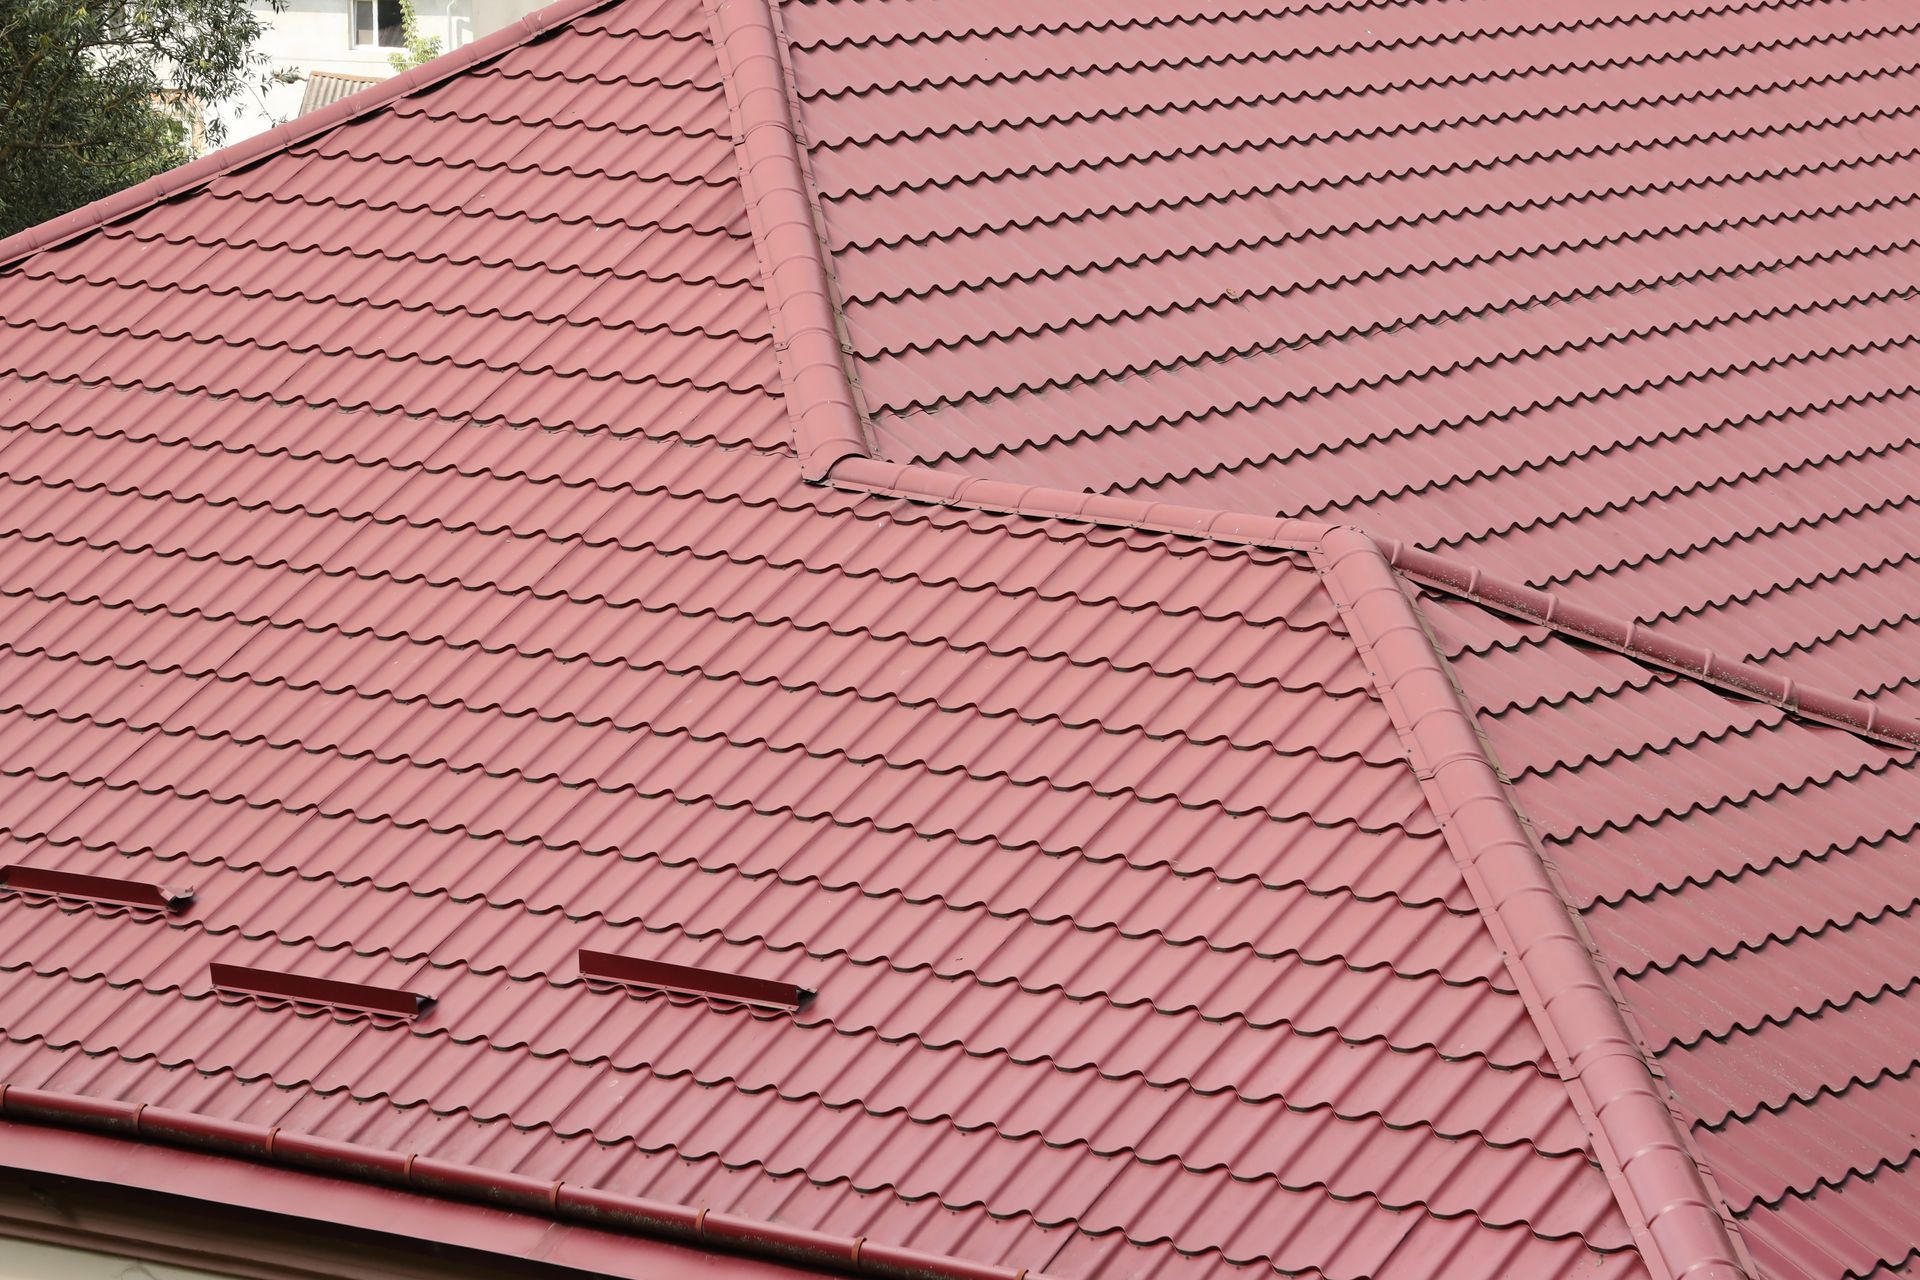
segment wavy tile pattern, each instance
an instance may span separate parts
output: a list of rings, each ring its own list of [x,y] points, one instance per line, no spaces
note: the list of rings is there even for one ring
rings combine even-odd
[[[1920,710],[1920,598],[1909,579],[1920,465],[1914,394],[1920,366],[1920,15],[1897,0],[1673,0],[1550,6],[1499,0],[1024,5],[1005,0],[792,0],[782,6],[810,156],[862,386],[884,454],[1008,479],[1353,523],[1909,714]]]
[[[0,893],[0,1080],[262,1123],[1065,1275],[1539,1276],[1644,1274],[1627,1226],[1332,601],[1310,564],[1290,553],[856,497],[800,483],[713,50],[693,0],[626,0],[175,200],[30,257],[0,277],[0,861],[196,886],[183,916]],[[795,1015],[614,990],[579,976],[581,946],[786,980],[820,993]],[[420,991],[437,1002],[409,1023],[240,999],[210,987],[212,961]]]
[[[1629,660],[1498,620],[1476,607],[1429,598],[1425,606],[1496,751],[1604,956],[1763,1272],[1768,1277],[1898,1275],[1920,1262],[1920,1203],[1911,1184],[1920,1160],[1920,927],[1920,758],[1632,665]]]

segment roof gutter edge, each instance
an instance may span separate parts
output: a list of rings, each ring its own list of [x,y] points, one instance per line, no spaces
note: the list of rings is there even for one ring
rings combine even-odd
[[[396,75],[313,112],[169,170],[52,219],[24,229],[0,241],[0,271],[31,254],[63,242],[198,187],[404,97],[459,74],[478,63],[499,56],[545,32],[611,0],[559,0],[453,52]]]
[[[1885,711],[1871,701],[1804,684],[1769,672],[1749,661],[1720,654],[1711,649],[1669,639],[1631,619],[1623,621],[1521,583],[1480,572],[1476,567],[1428,552],[1397,540],[1376,538],[1392,567],[1421,584],[1519,619],[1778,708],[1792,714],[1895,747],[1920,747],[1920,718]]]
[[[0,1119],[94,1133],[195,1150],[549,1218],[605,1230],[841,1273],[901,1280],[1047,1280],[1039,1272],[992,1266],[854,1237],[845,1237],[631,1196],[323,1138],[276,1127],[216,1119],[173,1109],[0,1084]]]
[[[1329,530],[1314,557],[1408,746],[1415,769],[1464,876],[1580,1111],[1651,1271],[1675,1279],[1751,1277],[1758,1271],[1684,1124],[1673,1109],[1600,955],[1488,752],[1474,717],[1384,548],[1360,528]]]

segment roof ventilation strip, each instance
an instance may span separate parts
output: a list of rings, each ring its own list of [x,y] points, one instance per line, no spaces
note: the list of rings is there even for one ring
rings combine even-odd
[[[210,963],[211,979],[216,988],[235,994],[321,1006],[352,1012],[381,1014],[409,1019],[421,1016],[435,997],[379,986],[327,979],[216,962]]]
[[[142,907],[173,913],[184,909],[193,901],[194,891],[188,887],[173,887],[113,877],[99,876],[12,864],[0,866],[0,889],[120,906]]]
[[[730,1000],[748,1004],[797,1010],[815,995],[813,991],[793,984],[714,970],[622,956],[583,948],[578,955],[582,977],[674,993]]]

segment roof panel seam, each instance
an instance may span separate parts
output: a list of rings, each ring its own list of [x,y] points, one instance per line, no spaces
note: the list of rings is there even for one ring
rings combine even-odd
[[[1176,115],[1195,110],[1229,110],[1257,106],[1289,105],[1395,89],[1453,87],[1469,77],[1453,74],[1366,89],[1344,90],[1274,90],[1263,92],[1189,90],[1185,96],[1166,95],[1122,105],[1040,109],[972,122],[894,126],[867,125],[867,133],[850,132],[858,125],[842,124],[838,138],[820,144],[823,150],[842,151],[888,146],[905,141],[942,140],[964,135]],[[1370,126],[1347,133],[1328,132],[1295,136],[1295,141],[1367,138],[1408,132],[1435,131],[1476,124],[1539,119],[1682,103],[1738,99],[1750,94],[1801,89],[1819,85],[1886,79],[1920,70],[1920,61],[1789,78],[1761,76],[1751,83],[1664,94],[1588,98],[1575,102],[1533,109],[1426,118],[1410,123]],[[890,90],[851,90],[832,95],[862,97]],[[1845,37],[1809,40],[1809,44],[1836,43]]]
[[[1204,157],[1218,158],[1340,141],[1451,127],[1444,123],[1431,126],[1403,126],[1355,131],[1350,135],[1294,135],[1205,144],[1168,142],[1157,147],[1128,152],[1116,151],[1086,158],[1041,160],[997,170],[962,171],[948,176],[908,177],[844,186],[828,198],[836,202],[879,194],[894,195],[1062,173],[1085,173]],[[1591,149],[1591,154],[1611,155],[1644,150],[1663,150],[1777,134],[1795,133],[1912,114],[1915,108],[1897,107],[1788,124],[1768,124],[1615,143]],[[1363,170],[1301,181],[1299,189],[1360,185],[1391,177],[1402,178],[1496,169],[1511,164],[1560,160],[1588,154],[1580,151],[1538,149],[1530,151],[1384,170]]]
[[[830,99],[921,89],[1028,81],[1071,75],[1113,74],[1165,68],[1305,61],[1337,55],[1466,45],[1478,40],[1581,31],[1672,21],[1671,15],[1656,14],[1587,17],[1571,22],[1543,22],[1502,28],[1348,41],[1334,45],[1292,46],[1196,54],[1120,55],[1086,58],[1055,67],[970,72],[912,73],[857,84],[846,81],[809,90],[806,97]],[[1622,58],[1544,61],[1521,71],[1505,72],[1500,78],[1516,79],[1527,74],[1573,70],[1608,64],[1642,65],[1671,58],[1706,59],[1750,50],[1771,51],[1813,43],[1835,43],[1906,31],[1907,25],[1889,23],[1815,37],[1785,36],[1737,44],[1730,41],[1680,53],[1648,52]],[[1745,0],[1711,7],[1688,16],[1788,7],[1800,0]],[[953,36],[909,37],[907,43],[975,39],[1002,33],[969,33]],[[1412,81],[1363,84],[1362,91],[1400,88]],[[887,43],[869,39],[840,42],[855,44]],[[1428,82],[1440,82],[1454,77],[1431,76]],[[1283,16],[1284,11],[1274,10],[1267,16]]]

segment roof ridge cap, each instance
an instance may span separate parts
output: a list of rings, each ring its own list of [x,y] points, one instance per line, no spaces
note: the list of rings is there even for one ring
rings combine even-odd
[[[410,94],[463,73],[476,64],[505,53],[596,8],[608,5],[616,0],[559,0],[452,52],[385,79],[318,110],[208,154],[0,240],[0,270],[8,269],[24,257],[87,233],[262,160]]]
[[[1381,541],[1354,526],[1330,529],[1312,554],[1396,724],[1402,726],[1412,763],[1486,924],[1505,955],[1534,1022],[1547,1043],[1649,1268],[1666,1277],[1753,1276],[1758,1272],[1732,1219],[1726,1196],[1695,1147],[1597,948],[1492,757],[1472,712]]]
[[[840,308],[803,151],[777,0],[703,0],[719,56],[799,461],[808,481],[898,498],[1281,548],[1307,553],[1337,607],[1408,749],[1409,759],[1467,884],[1559,1069],[1644,1262],[1665,1277],[1744,1277],[1756,1274],[1723,1194],[1701,1161],[1589,936],[1489,755],[1475,720],[1383,545],[1357,528],[999,481],[876,457],[842,336]]]
[[[872,457],[873,450],[842,338],[841,309],[819,224],[786,61],[786,42],[772,0],[702,0],[718,58],[735,135],[736,154],[775,337],[775,347],[797,453],[805,479],[821,482],[842,459]]]
[[[1706,647],[1667,638],[1639,622],[1571,603],[1562,596],[1480,571],[1476,566],[1431,553],[1396,539],[1375,538],[1392,567],[1418,583],[1586,643],[1594,644],[1636,660],[1775,707],[1797,718],[1837,728],[1886,745],[1909,748],[1920,747],[1920,718],[1886,711],[1873,702],[1776,675],[1747,660],[1728,657]]]

